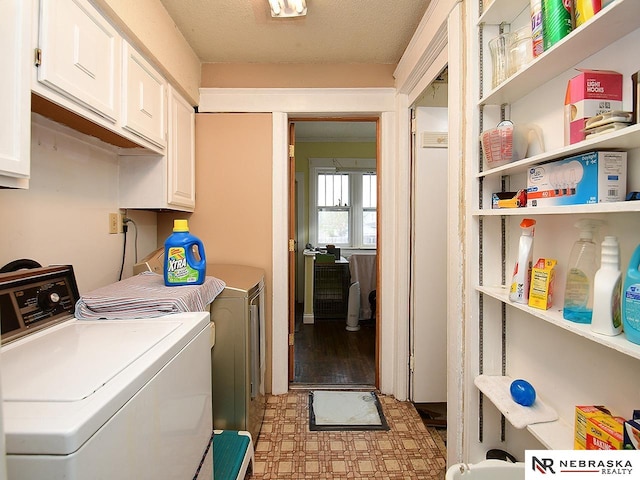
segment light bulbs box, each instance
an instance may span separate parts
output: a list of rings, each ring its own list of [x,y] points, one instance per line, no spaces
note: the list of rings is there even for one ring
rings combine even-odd
[[[580,74],[569,80],[566,92],[564,114],[564,135],[565,145],[577,143],[585,139],[584,129],[586,120],[590,117],[614,110],[623,110],[622,97],[623,76],[618,72],[603,70],[589,70],[579,69]]]
[[[625,200],[627,187],[627,152],[593,151],[529,168],[527,176],[527,207],[542,207],[616,202]]]

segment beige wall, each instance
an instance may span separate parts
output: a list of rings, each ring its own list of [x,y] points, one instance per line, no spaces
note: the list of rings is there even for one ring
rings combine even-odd
[[[20,258],[32,259],[43,265],[60,264],[73,264],[80,294],[117,281],[121,265],[124,240],[122,234],[109,234],[109,213],[118,212],[118,155],[115,148],[35,114],[31,126],[31,171],[30,188],[26,190],[0,189],[0,224],[2,228],[0,239],[0,266]],[[130,226],[127,241],[127,252],[123,277],[131,277],[136,244],[141,257],[157,247],[156,212],[130,211],[128,216],[136,222],[137,227]]]
[[[263,268],[265,272],[266,304],[266,338],[271,339],[272,270],[272,114],[196,114],[196,209],[189,217],[190,232],[203,241],[208,263],[242,264]],[[186,216],[173,213],[160,213],[158,217],[158,245],[162,245],[171,232],[173,219]],[[265,382],[267,389],[271,390],[271,342],[267,340],[267,373]]]
[[[128,36],[139,50],[158,66],[163,73],[170,81],[188,100],[193,105],[197,105],[199,100],[200,68],[200,61],[179,30],[159,0],[95,0],[96,4],[111,18],[118,28]]]
[[[201,86],[212,88],[354,88],[377,87],[394,87],[393,73],[396,65],[388,64],[238,64],[204,63],[202,67],[202,73]]]

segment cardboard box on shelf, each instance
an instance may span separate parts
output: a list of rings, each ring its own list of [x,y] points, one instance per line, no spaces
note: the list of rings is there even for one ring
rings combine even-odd
[[[615,152],[593,151],[556,161],[532,167],[528,170],[527,181],[527,207],[571,205],[605,203],[622,201],[626,198],[627,166],[627,152]]]
[[[605,70],[594,70],[578,69],[580,74],[569,80],[566,92],[564,114],[564,135],[565,145],[577,143],[585,139],[584,127],[587,119],[596,115],[614,110],[622,110],[622,85],[623,81],[621,73]]]
[[[496,192],[492,194],[492,209],[511,208],[515,208],[526,207],[526,190],[522,189],[515,192]]]
[[[586,438],[587,422],[589,418],[601,417],[606,416],[610,417],[611,415],[610,411],[604,406],[597,406],[589,405],[585,406],[575,406],[575,413],[574,438],[574,450],[586,450]]]
[[[624,418],[611,416],[612,417],[592,417],[587,420],[586,441],[586,450],[621,450],[623,445],[623,427],[625,420]]]
[[[529,296],[528,305],[532,307],[547,310],[553,305],[553,297],[555,274],[555,268],[557,261],[553,259],[540,258],[533,267],[531,273],[530,291]]]

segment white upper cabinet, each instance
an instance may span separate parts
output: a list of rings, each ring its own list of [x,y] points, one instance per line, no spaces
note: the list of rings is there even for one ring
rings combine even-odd
[[[27,188],[30,170],[30,78],[31,3],[23,0],[2,1],[2,14],[0,18],[0,58],[2,58],[5,74],[0,75],[0,103],[2,110],[0,117],[0,187]]]
[[[168,124],[169,128],[166,155],[150,155],[139,152],[125,152],[120,156],[119,199],[119,208],[130,209],[173,210],[191,212],[195,207],[195,157],[194,153],[195,115],[193,107],[169,86],[168,93]]]
[[[168,169],[168,203],[172,205],[181,206],[193,209],[195,205],[195,115],[194,108],[173,89],[169,88],[169,128]]]
[[[135,50],[125,42],[123,42],[123,79],[122,102],[122,123],[124,128],[148,140],[161,147],[166,146],[166,91],[167,83],[160,73]]]
[[[115,123],[119,115],[119,91],[121,39],[118,33],[102,15],[85,0],[40,0],[40,24],[39,47],[41,51],[41,62],[38,69],[37,81]]]

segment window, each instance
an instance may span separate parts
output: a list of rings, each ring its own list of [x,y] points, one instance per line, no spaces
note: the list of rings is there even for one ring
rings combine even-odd
[[[376,248],[377,214],[377,191],[376,174],[372,172],[375,168],[366,169],[354,167],[352,172],[348,167],[341,167],[338,173],[334,167],[319,166],[312,169],[310,207],[311,212],[310,241],[315,245],[323,246],[331,244],[341,247],[362,248]]]

